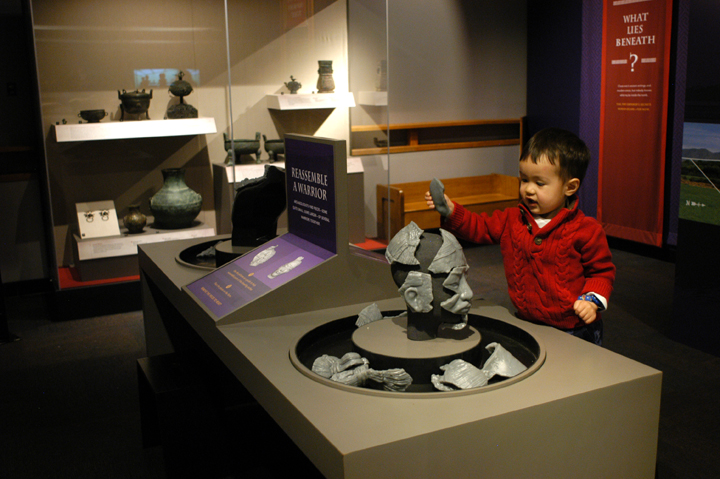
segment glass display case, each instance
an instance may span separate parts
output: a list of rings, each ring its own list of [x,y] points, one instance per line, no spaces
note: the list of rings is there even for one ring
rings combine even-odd
[[[377,190],[397,184],[493,174],[516,176],[518,147],[522,143],[526,88],[525,2],[517,0],[471,12],[447,0],[431,10],[410,1],[358,0],[199,1],[163,2],[152,0],[119,4],[106,0],[89,3],[37,0],[31,1],[54,248],[53,274],[60,288],[136,278],[136,258],[130,253],[138,243],[229,232],[228,200],[237,181],[256,175],[270,159],[264,143],[282,140],[287,132],[347,140],[349,172],[360,172],[359,201],[351,204],[351,218],[359,219],[359,237],[382,240],[396,216]],[[184,168],[187,187],[203,196],[202,208],[190,230],[156,231],[148,201],[163,185],[163,169]],[[120,236],[100,241],[81,237],[78,204],[111,200],[120,223]],[[135,204],[148,218],[148,229],[139,235],[127,234],[121,220]],[[229,159],[226,139],[259,139],[259,153]],[[197,110],[197,118],[168,118],[168,113],[182,101]],[[181,80],[190,84],[191,92],[178,98],[169,86]],[[133,95],[147,102],[147,109],[135,110],[124,102]],[[218,191],[218,171],[225,183]],[[282,155],[274,159],[282,167]]]
[[[310,0],[201,2],[192,0],[171,3],[154,0],[119,4],[111,1],[83,2],[32,0],[32,10],[55,257],[54,275],[60,289],[106,281],[132,281],[137,279],[136,244],[199,236],[211,236],[220,232],[213,189],[213,165],[228,165],[225,138],[253,138],[260,132],[264,143],[281,139],[288,131],[349,140],[348,110],[355,104],[348,85],[347,8],[344,2]],[[184,168],[186,186],[202,196],[202,210],[187,228],[172,229],[156,227],[148,202],[164,185],[163,169]],[[119,218],[119,234],[87,238],[81,229],[88,216],[78,208],[98,202],[111,202],[110,219]],[[135,204],[149,221],[141,234],[130,234],[121,221]],[[268,152],[261,147],[259,156],[237,158],[229,176],[234,183],[236,171],[268,162]],[[197,110],[197,118],[175,118],[167,114],[181,101]],[[323,78],[333,81],[334,91],[320,93],[320,61],[330,68]],[[172,83],[182,80],[188,83],[191,91],[180,99],[170,91]],[[293,97],[286,84],[294,80],[303,85]],[[139,107],[127,102],[141,99]]]

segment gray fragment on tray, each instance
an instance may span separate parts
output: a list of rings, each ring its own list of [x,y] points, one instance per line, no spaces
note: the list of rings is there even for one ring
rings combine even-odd
[[[327,355],[323,355],[315,360],[312,367],[312,371],[321,376],[345,385],[361,387],[369,380],[382,384],[384,389],[388,391],[401,392],[407,389],[412,383],[412,377],[403,369],[398,368],[379,371],[370,369],[367,359],[354,352],[348,352],[340,358]]]
[[[336,382],[347,385],[359,387],[363,386],[370,380],[382,384],[384,389],[389,391],[400,392],[404,391],[412,382],[412,377],[403,369],[399,368],[380,371],[370,369],[366,363],[353,369],[349,369],[333,375],[330,379]]]
[[[363,358],[357,353],[353,352],[348,352],[340,358],[327,355],[323,355],[315,360],[312,366],[312,371],[323,377],[328,378],[349,368],[367,364],[367,360]]]
[[[383,319],[382,314],[379,309],[376,303],[374,303],[361,310],[355,324],[357,327],[361,327],[372,322],[377,321]]]
[[[486,349],[492,353],[481,369],[461,359],[457,359],[439,368],[445,372],[441,375],[431,375],[431,381],[437,390],[450,391],[475,388],[487,385],[488,381],[496,375],[508,378],[516,376],[528,368],[497,342],[487,344]]]
[[[431,375],[431,381],[437,390],[446,391],[454,391],[460,389],[470,389],[484,386],[488,383],[488,378],[484,371],[461,359],[457,359],[439,368],[445,372],[441,375]]]
[[[221,242],[219,241],[215,243],[215,244],[208,248],[202,251],[196,255],[196,258],[214,258],[216,255],[216,246]]]
[[[496,375],[499,375],[508,378],[513,377],[528,369],[508,351],[497,342],[487,344],[486,349],[492,353],[482,368],[486,373],[489,379]]]

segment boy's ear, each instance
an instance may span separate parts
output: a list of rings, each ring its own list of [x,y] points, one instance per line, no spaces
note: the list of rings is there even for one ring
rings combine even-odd
[[[574,195],[578,191],[580,184],[580,179],[576,178],[572,178],[566,183],[565,188],[565,194],[566,196],[570,196]]]

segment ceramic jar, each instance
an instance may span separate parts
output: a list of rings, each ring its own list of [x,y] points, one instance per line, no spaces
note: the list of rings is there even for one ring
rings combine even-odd
[[[147,223],[147,219],[145,215],[140,211],[140,204],[128,205],[128,213],[124,216],[123,221],[124,225],[128,230],[129,234],[136,234],[142,232]]]
[[[318,60],[319,66],[318,72],[319,76],[317,83],[317,89],[318,93],[330,93],[334,92],[335,87],[335,83],[332,75],[333,73],[332,64],[332,60]]]
[[[185,182],[185,168],[169,168],[162,170],[164,181],[162,188],[150,199],[150,209],[154,217],[156,227],[163,229],[177,229],[190,227],[201,210],[202,202],[202,196],[187,186]]]

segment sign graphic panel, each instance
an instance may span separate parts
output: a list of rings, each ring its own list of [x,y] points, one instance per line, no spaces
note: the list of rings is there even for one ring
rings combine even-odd
[[[608,235],[660,246],[662,242],[663,225],[664,181],[670,41],[672,0],[604,0],[603,68],[601,110],[598,216]]]
[[[192,294],[218,317],[222,317],[274,289],[301,275],[333,256],[333,254],[292,234],[285,234],[223,266],[202,278],[188,285],[188,289]]]

